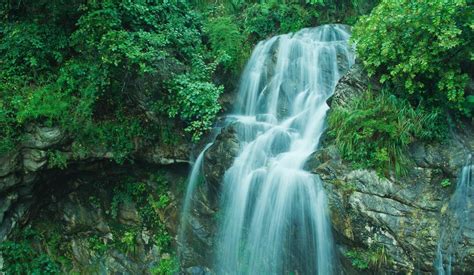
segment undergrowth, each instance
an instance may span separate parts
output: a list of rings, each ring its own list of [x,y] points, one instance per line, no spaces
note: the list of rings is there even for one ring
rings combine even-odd
[[[393,172],[397,176],[406,175],[410,162],[407,156],[408,146],[416,140],[430,141],[442,138],[444,130],[443,124],[438,123],[443,120],[441,114],[435,110],[427,111],[421,108],[414,108],[405,100],[400,99],[384,90],[378,94],[368,91],[349,102],[347,106],[337,107],[330,112],[328,119],[330,129],[329,135],[334,138],[335,143],[342,154],[343,158],[351,162],[355,168],[368,168],[375,169],[378,173],[387,175]]]
[[[155,249],[160,256],[150,262],[149,272],[153,274],[175,274],[178,266],[172,246],[172,236],[165,224],[172,199],[169,192],[171,184],[166,177],[160,173],[155,173],[145,178],[129,177],[124,179],[100,181],[87,184],[78,189],[77,195],[80,202],[79,209],[87,208],[89,212],[103,213],[103,217],[110,231],[106,233],[97,230],[93,227],[84,228],[79,218],[74,230],[68,229],[62,220],[52,216],[49,210],[40,211],[37,218],[33,219],[30,224],[14,232],[9,240],[0,243],[0,252],[3,258],[3,266],[1,270],[7,274],[60,274],[66,272],[99,272],[98,268],[102,265],[105,258],[117,253],[134,261],[139,261],[144,249]],[[73,243],[81,244],[83,240],[89,255],[89,266],[78,265],[73,249]],[[138,219],[132,223],[121,221],[121,212],[125,209],[134,209],[138,215]],[[97,186],[101,186],[100,190],[108,192],[97,192]]]

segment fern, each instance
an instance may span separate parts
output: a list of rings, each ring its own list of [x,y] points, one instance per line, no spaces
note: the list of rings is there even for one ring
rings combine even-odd
[[[405,175],[410,162],[407,156],[408,145],[417,139],[428,140],[439,138],[441,131],[438,122],[441,117],[438,112],[427,112],[419,108],[413,109],[407,101],[401,100],[386,92],[377,95],[370,92],[366,92],[344,107],[336,107],[330,114],[328,119],[330,128],[329,135],[333,137],[344,158],[352,162],[356,168],[372,168],[383,174],[393,172],[397,175]]]
[[[210,40],[213,52],[215,55],[220,57],[222,62],[227,69],[239,70],[243,65],[247,58],[250,49],[246,43],[246,39],[239,29],[238,25],[235,23],[236,19],[231,16],[221,16],[209,20],[205,26]]]

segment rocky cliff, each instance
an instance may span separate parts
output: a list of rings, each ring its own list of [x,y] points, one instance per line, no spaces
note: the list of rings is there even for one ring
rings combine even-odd
[[[130,159],[120,166],[113,161],[113,154],[101,148],[78,156],[72,153],[73,142],[60,128],[32,125],[21,144],[17,149],[0,157],[0,240],[5,244],[14,240],[16,247],[32,248],[31,253],[38,256],[47,255],[60,265],[62,272],[79,272],[126,273],[130,274],[147,273],[164,257],[166,261],[171,258],[169,245],[173,245],[178,223],[179,206],[188,170],[188,162],[191,144],[158,145],[142,144],[138,143]],[[155,179],[157,174],[166,178],[166,187],[159,185],[160,181]],[[146,217],[156,217],[155,223],[148,222]],[[145,200],[133,195],[140,191]],[[144,213],[142,209],[148,209],[148,213]],[[59,152],[60,158],[54,156]]]
[[[434,273],[434,264],[442,225],[446,219],[446,210],[461,170],[465,164],[467,156],[474,151],[474,126],[468,122],[452,126],[448,137],[444,142],[431,144],[415,143],[410,148],[411,169],[407,176],[398,178],[380,176],[374,171],[354,169],[343,160],[331,140],[326,140],[320,150],[314,153],[307,163],[307,169],[322,177],[328,194],[333,226],[343,261],[357,261],[359,256],[367,258],[368,253],[373,259],[372,268],[390,273]],[[332,107],[343,105],[366,89],[370,82],[361,67],[357,64],[339,82],[332,100]],[[453,270],[456,273],[469,273],[474,271],[474,227],[472,224],[464,230],[456,256],[457,260]],[[452,183],[448,189],[440,184],[444,179]]]
[[[0,157],[0,239],[20,239],[18,228],[36,230],[35,249],[64,261],[63,271],[94,272],[147,273],[161,261],[165,263],[173,256],[163,246],[176,236],[179,207],[188,166],[178,164],[187,162],[191,150],[188,144],[173,146],[147,146],[138,144],[133,157],[135,164],[120,166],[113,164],[111,153],[100,149],[78,158],[71,154],[73,143],[59,128],[31,126],[28,134],[18,149]],[[338,248],[341,273],[349,274],[382,273],[395,274],[416,273],[429,274],[433,273],[441,227],[451,218],[447,209],[462,167],[468,154],[474,151],[474,128],[471,120],[452,126],[448,137],[444,143],[414,143],[410,149],[410,158],[413,164],[408,176],[397,178],[380,176],[374,171],[351,168],[350,164],[344,161],[330,139],[324,139],[321,146],[306,163],[306,169],[322,178],[327,191],[334,234]],[[222,129],[204,156],[203,171],[204,176],[193,199],[194,205],[189,221],[188,242],[178,244],[183,247],[182,264],[188,273],[199,274],[208,272],[207,266],[211,266],[216,224],[219,220],[219,199],[222,178],[240,149],[234,128],[239,125],[231,124]],[[377,85],[371,82],[359,65],[355,65],[339,82],[330,103],[333,107],[345,104],[371,85],[377,91]],[[474,226],[469,222],[458,242],[453,272],[470,274],[474,269]],[[155,177],[156,171],[160,170],[172,188],[163,195]],[[61,170],[48,151],[60,151],[64,157]],[[161,227],[169,232],[169,236],[161,240]],[[150,214],[159,218],[156,224],[147,220]],[[131,179],[140,190],[128,188]],[[441,182],[448,180],[452,184],[448,187],[442,187]],[[147,215],[143,209],[153,209]],[[160,204],[162,196],[167,203]],[[145,196],[146,201],[136,199]]]
[[[319,149],[307,160],[306,169],[323,179],[328,196],[331,219],[338,249],[341,273],[348,274],[364,274],[368,272],[394,274],[418,273],[431,274],[435,272],[434,264],[442,225],[451,215],[446,211],[460,172],[469,153],[474,151],[474,127],[470,121],[452,126],[446,142],[429,144],[416,142],[410,147],[410,159],[413,164],[407,176],[397,178],[380,176],[375,171],[352,168],[350,164],[344,161],[330,139],[326,138]],[[205,178],[201,187],[202,192],[195,199],[198,203],[193,215],[194,226],[201,233],[195,235],[205,236],[205,241],[196,245],[195,251],[209,251],[212,247],[216,216],[219,210],[214,198],[220,196],[220,184],[225,171],[231,164],[240,147],[232,129],[237,125],[230,124],[221,131],[213,145],[208,149],[203,167]],[[378,85],[370,80],[360,65],[356,64],[339,82],[334,95],[330,101],[331,106],[343,105],[362,92],[370,85],[375,93]],[[464,231],[455,256],[457,260],[452,270],[457,273],[469,273],[474,271],[474,227],[471,222]],[[200,261],[196,255],[195,260],[186,261],[184,265],[211,265],[208,261]],[[441,182],[447,180],[452,184],[448,187],[443,187]],[[212,255],[207,253],[206,258]]]

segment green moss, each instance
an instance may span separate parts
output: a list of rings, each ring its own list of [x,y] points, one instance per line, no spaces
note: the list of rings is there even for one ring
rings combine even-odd
[[[332,181],[333,184],[342,190],[344,195],[346,196],[350,196],[356,189],[356,185],[352,182],[343,181],[343,180],[336,179]]]

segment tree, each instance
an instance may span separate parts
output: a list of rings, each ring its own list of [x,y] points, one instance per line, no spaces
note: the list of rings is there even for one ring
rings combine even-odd
[[[472,98],[465,95],[465,90],[468,79],[468,67],[472,68],[473,62],[473,34],[474,22],[472,1],[460,0],[446,0],[438,1],[422,0],[418,1],[404,0],[383,0],[373,11],[369,16],[363,16],[355,26],[353,30],[353,40],[356,45],[358,54],[370,75],[375,75],[384,83],[394,88],[398,95],[409,99],[415,105],[423,102],[433,106],[439,106],[460,111],[466,115],[471,116],[473,108]]]

